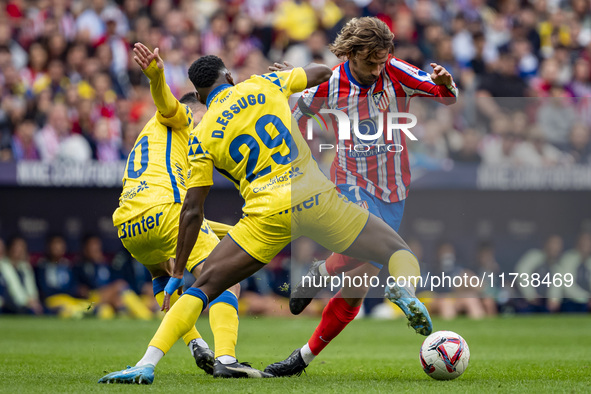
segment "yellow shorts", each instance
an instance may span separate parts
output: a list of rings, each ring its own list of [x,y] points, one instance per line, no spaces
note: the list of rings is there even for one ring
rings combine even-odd
[[[152,207],[134,218],[117,226],[120,240],[133,257],[146,266],[156,265],[175,257],[178,233],[180,211],[183,204],[175,203],[170,203]],[[186,268],[191,272],[197,266],[204,261],[219,242],[218,238],[210,227],[208,222],[204,219],[198,238],[189,258]]]
[[[313,196],[289,210],[265,217],[252,215],[244,217],[227,233],[244,251],[257,260],[263,263],[267,263],[293,240],[303,236],[307,236],[329,250],[339,253],[344,251],[353,243],[365,226],[369,217],[369,212],[348,200],[334,189]]]

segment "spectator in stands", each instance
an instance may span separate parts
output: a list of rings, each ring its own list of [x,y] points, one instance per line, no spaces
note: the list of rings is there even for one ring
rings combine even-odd
[[[253,51],[258,51],[263,49],[263,44],[257,37],[253,36],[254,26],[252,20],[243,14],[238,14],[233,22],[233,33],[228,38],[226,45],[229,49],[232,48],[232,52],[234,55],[234,64],[238,67],[242,67],[249,53]],[[319,45],[317,41],[310,41],[309,39],[310,50],[315,52],[318,51],[318,47],[314,48],[314,44]],[[234,42],[233,48],[229,43]]]
[[[113,277],[117,279],[123,280],[132,291],[140,296],[147,308],[155,312],[160,311],[160,308],[153,295],[152,277],[146,267],[133,258],[127,250],[124,248],[114,256],[111,266]],[[188,287],[190,283],[185,282]]]
[[[61,104],[54,104],[49,112],[48,121],[45,127],[42,128],[36,136],[36,144],[42,160],[49,161],[56,158],[60,149],[60,144],[70,136],[72,130],[65,105]]]
[[[526,252],[516,264],[514,272],[524,276],[527,280],[518,279],[519,291],[528,304],[517,309],[521,312],[553,312],[558,311],[560,304],[556,299],[556,295],[551,293],[555,287],[541,286],[534,287],[529,279],[535,274],[542,278],[547,274],[553,275],[554,273],[559,272],[558,263],[562,255],[563,249],[563,240],[561,236],[555,234],[548,237],[544,245],[544,249],[532,249]]]
[[[481,94],[484,95],[487,93],[491,96],[496,97],[522,97],[526,96],[527,90],[527,84],[521,79],[517,73],[517,60],[513,54],[507,52],[501,53],[493,72],[483,77],[480,87]]]
[[[515,57],[511,53],[505,52],[500,55],[498,60],[493,68],[491,73],[486,74],[481,77],[477,93],[479,107],[482,112],[491,119],[495,117],[501,109],[507,109],[514,110],[515,100],[504,100],[501,98],[522,97],[527,96],[527,85],[523,79],[521,79],[517,73],[517,66]],[[491,96],[500,99],[491,100]]]
[[[2,23],[0,26],[0,45],[6,49],[10,55],[9,59],[12,66],[16,69],[24,69],[28,62],[28,54],[18,42],[13,37],[10,25],[7,23]]]
[[[319,17],[316,10],[309,0],[300,1],[288,0],[281,3],[278,7],[275,14],[274,26],[284,37],[287,42],[303,42],[316,30],[319,24]]]
[[[49,60],[47,75],[39,83],[38,90],[43,90],[48,89],[50,92],[52,100],[64,102],[65,100],[66,91],[70,84],[69,78],[66,75],[64,63],[60,59]]]
[[[467,22],[464,17],[463,13],[458,13],[452,20],[451,28],[453,37],[452,42],[453,55],[460,65],[460,66],[465,67],[470,64],[471,60],[475,58],[475,48],[472,34],[468,30]]]
[[[482,157],[484,164],[491,165],[519,166],[522,162],[519,153],[519,149],[522,142],[522,137],[515,132],[508,118],[501,115],[493,119],[492,128],[493,136],[490,136],[483,146]]]
[[[517,153],[524,166],[539,167],[551,167],[561,163],[565,162],[566,158],[562,152],[547,141],[544,133],[539,126],[535,125],[530,127],[527,135],[527,139],[521,146],[518,153]]]
[[[502,304],[506,303],[508,299],[508,295],[505,289],[499,286],[494,286],[494,282],[492,282],[487,278],[492,274],[495,281],[501,272],[499,264],[496,259],[493,245],[487,242],[483,242],[478,247],[476,260],[477,262],[478,270],[477,274],[482,278],[486,278],[482,287],[482,298],[481,300],[484,310],[486,316],[495,316],[497,315]]]
[[[64,35],[56,34],[49,37],[47,43],[49,57],[50,61],[53,60],[65,61],[66,53],[68,45],[67,39]]]
[[[295,67],[302,67],[312,62],[317,62],[325,64],[330,67],[334,67],[340,62],[328,48],[328,44],[324,30],[317,30],[311,34],[305,43],[299,43],[288,48],[284,55],[284,59]]]
[[[460,149],[452,151],[449,157],[456,162],[463,163],[470,163],[479,164],[482,159],[479,151],[481,139],[481,134],[477,130],[471,128],[465,129],[462,134],[461,145]]]
[[[109,49],[110,57],[110,64],[108,64],[105,71],[108,71],[111,77],[115,91],[122,97],[128,97],[130,88],[129,83],[129,78],[127,72],[128,64],[130,60],[129,49],[130,45],[121,34],[121,30],[126,31],[125,27],[121,29],[120,26],[121,11],[114,8],[110,8],[103,11],[102,18],[106,26],[106,34],[97,44],[98,48],[104,46]]]
[[[579,123],[577,123],[572,127],[569,138],[569,146],[567,147],[568,161],[574,164],[590,164],[591,154],[590,132],[589,127]]]
[[[588,59],[580,58],[575,61],[574,67],[573,80],[569,85],[569,89],[575,97],[584,97],[588,99],[591,98],[591,65]]]
[[[565,147],[568,142],[568,136],[573,126],[576,122],[577,116],[574,107],[573,102],[569,96],[564,86],[560,85],[555,85],[550,88],[550,97],[543,100],[541,105],[537,111],[536,120],[544,133],[546,140],[560,147]]]
[[[449,242],[442,242],[437,249],[437,255],[436,268],[432,271],[432,275],[442,278],[445,276],[451,278],[452,282],[446,281],[442,281],[442,286],[436,289],[436,293],[431,305],[432,311],[444,319],[449,320],[454,318],[459,314],[465,313],[469,318],[478,319],[485,317],[485,311],[480,299],[482,290],[479,288],[473,288],[464,282],[460,287],[453,287],[453,277],[466,275],[471,276],[475,275],[474,272],[461,266],[458,262],[454,245]]]
[[[543,61],[537,76],[530,81],[530,85],[536,97],[548,97],[550,94],[551,87],[555,85],[559,85],[559,66],[558,62],[555,58],[551,57]]]
[[[92,140],[95,145],[95,158],[102,162],[112,162],[120,159],[118,135],[119,122],[115,120],[104,117],[100,117],[96,122],[92,136]]]
[[[12,139],[12,154],[15,160],[39,160],[40,156],[35,143],[34,138],[37,129],[35,123],[30,120],[25,120],[19,125],[18,125],[15,133]]]
[[[119,150],[119,160],[126,160],[134,146],[135,142],[141,131],[142,126],[139,124],[134,122],[130,122],[124,125],[123,132],[123,140],[121,146]]]
[[[36,279],[41,298],[45,306],[49,311],[57,313],[63,317],[80,317],[91,306],[90,301],[78,298],[78,284],[72,269],[70,260],[66,258],[66,244],[64,238],[59,235],[53,235],[48,238],[47,243],[46,255],[36,264]]]
[[[67,52],[66,59],[66,72],[72,84],[77,84],[83,80],[83,69],[85,61],[89,58],[88,53],[88,46],[78,43],[72,45]]]
[[[590,95],[591,27],[586,1],[573,1],[570,7],[542,1],[530,5],[514,2],[458,2],[444,5],[436,0],[409,1],[373,1],[363,7],[359,1],[265,0],[182,2],[176,8],[171,0],[139,1],[81,0],[73,2],[57,0],[51,2],[10,2],[0,20],[0,161],[34,159],[34,155],[13,154],[12,144],[25,118],[36,121],[35,140],[48,140],[37,147],[43,161],[57,158],[55,137],[48,137],[46,132],[54,106],[65,100],[72,133],[84,135],[92,148],[94,159],[110,161],[123,144],[123,125],[137,120],[152,110],[144,97],[145,79],[129,65],[129,42],[145,41],[167,53],[169,61],[178,60],[168,68],[181,70],[183,61],[204,54],[220,54],[239,80],[256,73],[264,72],[267,64],[281,59],[290,58],[303,64],[312,60],[334,65],[336,61],[326,49],[326,43],[334,41],[336,32],[351,18],[363,15],[378,16],[396,32],[396,56],[415,64],[425,64],[425,59],[435,59],[457,75],[463,92],[457,107],[465,105],[465,113],[476,113],[470,106],[477,106],[489,123],[506,112],[528,104],[527,100],[511,100],[507,98],[533,95],[544,97],[563,93],[585,98]],[[573,121],[567,111],[575,111],[579,123],[591,125],[591,104],[580,100],[558,110],[550,104],[538,113],[548,141],[565,150]],[[461,149],[461,142],[446,149],[446,141],[437,139],[440,147],[421,153],[439,162],[442,149],[449,158]],[[69,151],[85,152],[75,159],[88,160],[87,149],[79,142],[68,141]],[[470,161],[477,162],[473,147],[475,134],[466,134],[466,149]],[[170,76],[177,91],[184,89],[185,73],[177,72]],[[455,127],[460,130],[481,126],[475,119],[461,119]],[[101,118],[109,119],[109,138],[105,140],[105,122]],[[482,140],[483,151],[487,150],[489,138],[485,133]],[[472,94],[477,91],[478,100],[472,103]],[[558,118],[566,121],[556,124]]]
[[[517,60],[517,64],[518,74],[520,78],[527,81],[528,80],[536,75],[539,65],[538,59],[534,54],[531,42],[524,37],[517,37],[511,44],[511,51]]]
[[[474,53],[472,57],[467,64],[469,68],[473,70],[476,75],[481,76],[485,75],[487,72],[487,62],[485,58],[486,39],[484,34],[482,32],[478,32],[474,34],[472,39],[474,48]]]
[[[566,251],[559,262],[559,271],[562,275],[571,274],[573,278],[573,286],[564,285],[558,287],[562,292],[562,302],[559,309],[563,312],[587,312],[591,310],[591,233],[584,232],[579,235],[576,248]]]
[[[47,51],[44,45],[40,42],[34,42],[29,49],[29,62],[27,67],[20,72],[27,89],[30,93],[37,94],[40,92],[38,83],[43,80],[46,76],[48,57]]]
[[[218,10],[211,18],[209,24],[209,29],[203,34],[202,43],[204,53],[221,56],[223,52],[223,48],[224,44],[223,40],[230,30],[229,22],[223,10]]]
[[[78,285],[77,293],[81,298],[88,299],[95,304],[98,317],[107,319],[114,317],[115,313],[126,310],[132,316],[141,319],[147,320],[152,318],[152,312],[143,303],[136,293],[131,290],[125,281],[116,277],[113,273],[110,265],[107,261],[103,252],[101,239],[93,234],[84,238],[81,257],[74,267],[73,271]]]
[[[424,128],[422,137],[420,139],[421,143],[413,147],[413,166],[429,169],[440,169],[444,167],[445,160],[448,156],[447,146],[445,140],[444,132],[437,120],[432,119],[427,121]]]
[[[106,6],[107,0],[91,0],[89,6],[85,7],[83,12],[77,17],[76,21],[77,39],[85,44],[94,45],[99,42],[104,35],[106,30],[105,24],[100,16]]]
[[[39,296],[34,273],[30,262],[26,243],[24,239],[20,237],[14,237],[8,243],[7,256],[4,258],[0,257],[0,275],[4,283],[5,293],[3,310],[13,313],[26,313],[39,315],[43,312],[43,308],[39,300]]]

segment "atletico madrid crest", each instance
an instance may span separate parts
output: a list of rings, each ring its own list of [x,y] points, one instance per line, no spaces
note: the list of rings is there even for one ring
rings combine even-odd
[[[372,96],[374,103],[378,108],[379,110],[384,111],[388,109],[390,103],[389,98],[385,90],[383,90],[373,94]]]
[[[358,201],[357,204],[361,207],[366,210],[369,210],[369,207],[367,201],[363,200],[362,201]]]

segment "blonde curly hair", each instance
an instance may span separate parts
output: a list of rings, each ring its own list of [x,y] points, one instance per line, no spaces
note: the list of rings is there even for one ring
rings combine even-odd
[[[361,18],[353,18],[342,29],[333,43],[329,45],[329,49],[339,58],[350,58],[360,54],[370,57],[374,56],[376,53],[386,49],[393,54],[394,46],[393,41],[394,35],[383,21],[373,17],[363,17]]]

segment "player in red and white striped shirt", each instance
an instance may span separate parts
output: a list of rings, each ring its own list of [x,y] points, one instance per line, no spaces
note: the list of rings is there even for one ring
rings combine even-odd
[[[338,141],[340,145],[331,168],[331,179],[338,185],[358,186],[383,202],[390,203],[402,201],[407,197],[410,180],[410,169],[404,134],[399,130],[394,131],[392,140],[386,140],[386,112],[408,112],[410,99],[417,96],[442,98],[446,104],[453,104],[457,96],[457,89],[450,74],[442,66],[432,63],[433,73],[429,74],[418,68],[392,56],[389,50],[385,49],[368,59],[356,54],[334,68],[332,78],[328,81],[304,92],[294,109],[294,115],[300,124],[300,129],[306,131],[307,115],[318,114],[321,108],[338,109],[347,114],[350,119],[359,118],[360,130],[365,125],[366,132],[373,134],[381,112],[384,132],[380,138],[371,142],[360,140],[351,129],[351,139]],[[328,127],[338,140],[337,123],[332,115],[323,115],[324,119],[329,120]],[[390,143],[398,144],[405,148],[401,151],[391,153],[383,145]],[[355,152],[352,147],[361,144],[376,146],[367,152]]]
[[[417,96],[434,97],[446,104],[455,103],[457,96],[457,89],[450,73],[439,65],[431,63],[433,70],[430,74],[393,56],[393,35],[386,25],[376,18],[365,17],[351,20],[343,29],[330,48],[335,55],[348,60],[335,67],[329,81],[305,91],[292,111],[306,138],[308,118],[313,117],[335,134],[338,147],[331,169],[331,179],[348,199],[365,207],[398,232],[411,179],[405,136],[399,128],[392,132],[391,139],[387,138],[387,113],[408,112],[410,99]],[[300,373],[323,348],[356,316],[369,289],[365,287],[350,288],[345,286],[324,308],[321,322],[306,345],[281,362],[270,365],[267,370],[277,376],[287,376]],[[334,254],[324,262],[315,262],[307,275],[316,277],[341,274],[377,276],[382,266],[376,263],[365,264],[349,257]],[[305,288],[300,285],[293,291],[290,306],[293,314],[299,314],[321,288]],[[351,121],[350,139],[339,140],[338,120],[336,115],[319,113],[322,108],[342,111]],[[392,293],[396,289],[389,289],[386,295],[402,309],[411,321],[412,314],[407,305],[401,304]],[[359,138],[354,131],[355,119],[360,133],[365,139]],[[276,63],[272,69],[281,69],[290,66]],[[399,118],[395,123],[406,123],[404,118]],[[375,139],[367,139],[372,135],[380,136]],[[382,133],[377,132],[382,122]]]

